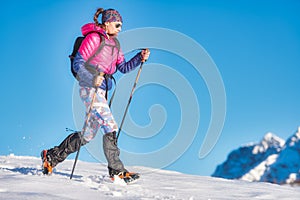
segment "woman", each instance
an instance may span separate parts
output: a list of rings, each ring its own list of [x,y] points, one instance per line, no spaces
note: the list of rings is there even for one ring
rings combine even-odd
[[[100,127],[104,133],[103,140],[103,147],[104,153],[108,162],[108,168],[109,174],[112,180],[116,174],[121,178],[131,176],[134,178],[135,174],[127,171],[119,157],[120,151],[117,145],[116,132],[118,131],[118,127],[109,107],[105,97],[107,91],[111,89],[112,85],[111,77],[117,70],[123,73],[127,73],[133,70],[148,58],[151,53],[147,50],[143,50],[128,61],[126,62],[116,37],[121,30],[123,21],[121,16],[118,11],[111,9],[106,10],[99,8],[94,16],[94,23],[85,24],[82,28],[82,33],[85,37],[74,59],[72,67],[79,81],[80,89],[80,96],[84,103],[88,112],[95,91],[97,91],[97,95],[92,107],[89,120],[86,122],[84,131],[72,133],[59,145],[47,150],[43,150],[41,154],[43,162],[43,174],[51,174],[54,167],[65,159],[70,154],[79,150],[80,145],[84,145],[93,139]],[[100,14],[102,14],[102,23],[97,22]]]

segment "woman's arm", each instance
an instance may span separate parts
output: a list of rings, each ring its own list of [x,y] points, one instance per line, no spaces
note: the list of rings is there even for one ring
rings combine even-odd
[[[132,58],[131,58],[127,63],[123,54],[120,49],[120,51],[119,56],[117,62],[117,68],[120,72],[125,73],[127,73],[133,70],[137,67],[139,66],[142,61],[141,53],[140,52],[138,53]]]

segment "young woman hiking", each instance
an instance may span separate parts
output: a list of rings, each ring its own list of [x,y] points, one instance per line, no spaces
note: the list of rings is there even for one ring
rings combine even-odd
[[[79,92],[81,98],[86,108],[86,113],[90,117],[85,123],[83,131],[75,132],[67,136],[60,145],[41,152],[41,156],[43,161],[43,174],[51,174],[54,167],[59,163],[65,160],[69,154],[78,151],[79,148],[93,139],[96,135],[100,127],[103,133],[103,150],[108,163],[108,170],[109,176],[113,179],[116,174],[121,178],[130,176],[134,176],[134,173],[128,173],[119,157],[120,151],[117,145],[116,133],[118,132],[118,126],[112,114],[106,99],[106,92],[111,89],[112,85],[111,76],[117,71],[123,73],[127,73],[133,70],[148,58],[151,53],[147,50],[143,50],[138,53],[127,62],[125,59],[116,37],[121,30],[123,21],[121,16],[117,10],[111,9],[106,10],[99,8],[94,16],[94,23],[90,23],[86,24],[81,28],[84,38],[72,63],[72,69],[77,75],[80,87]],[[100,14],[102,15],[101,23],[97,22]],[[96,92],[95,100],[92,98]],[[91,109],[89,109],[92,101],[93,103]]]

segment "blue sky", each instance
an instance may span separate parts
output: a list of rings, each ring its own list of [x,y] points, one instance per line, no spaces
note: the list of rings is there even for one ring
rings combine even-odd
[[[74,40],[80,33],[80,26],[91,21],[97,7],[116,8],[122,14],[124,22],[123,33],[137,28],[154,27],[175,31],[191,38],[205,49],[215,64],[222,79],[226,94],[226,114],[224,126],[215,146],[205,158],[199,159],[199,152],[211,119],[211,95],[204,77],[198,74],[184,58],[164,50],[152,48],[151,57],[144,67],[140,81],[151,80],[150,70],[160,66],[178,72],[188,81],[198,101],[200,119],[196,133],[190,145],[175,162],[168,164],[165,168],[193,174],[206,175],[212,174],[217,165],[224,161],[228,153],[242,144],[259,141],[265,133],[271,132],[286,140],[300,125],[299,85],[300,59],[300,25],[299,16],[300,2],[295,0],[283,1],[214,1],[157,1],[139,1],[133,0],[125,1],[89,1],[68,0],[20,1],[5,2],[0,7],[2,68],[0,109],[2,133],[0,155],[10,154],[38,156],[42,149],[58,145],[67,134],[65,128],[77,128],[73,118],[74,110],[72,104],[74,98],[73,89],[76,82],[70,73],[68,56],[71,50]],[[149,137],[144,136],[151,133],[132,133],[135,137],[122,133],[119,143],[122,151],[144,153],[147,157],[147,152],[159,151],[175,138],[181,121],[189,121],[186,117],[181,119],[180,101],[170,88],[157,84],[150,84],[137,89],[130,110],[130,115],[135,124],[142,127],[152,123],[147,111],[154,105],[161,104],[157,107],[165,124],[156,134]],[[85,148],[80,155],[80,160],[97,161],[90,154]],[[125,82],[129,93],[136,73],[133,72],[129,81]],[[115,105],[127,104],[127,98],[116,98]],[[171,84],[177,81],[166,74],[163,79]],[[123,35],[122,48],[126,49],[130,44]],[[137,40],[146,41],[147,34],[138,36]],[[183,84],[177,87],[180,91],[188,91]],[[130,130],[140,130],[128,125],[123,128]],[[130,163],[130,156],[124,158],[125,164]],[[116,118],[122,115],[116,112]],[[158,35],[157,42],[162,42]],[[195,114],[196,108],[190,114]],[[117,78],[122,79],[118,73]],[[194,49],[190,49],[192,55]],[[132,54],[126,54],[128,58]]]

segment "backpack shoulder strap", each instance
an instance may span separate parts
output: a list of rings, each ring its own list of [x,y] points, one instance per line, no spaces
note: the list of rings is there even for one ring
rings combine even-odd
[[[116,46],[116,47],[118,50],[119,52],[120,48],[120,44],[119,40],[115,37],[114,39]]]
[[[110,99],[109,104],[109,106],[110,108],[113,101],[116,91],[116,81],[114,77],[112,75],[112,79],[114,83],[115,87]]]
[[[91,56],[90,56],[86,62],[86,65],[88,65],[91,60],[98,55],[103,48],[105,44],[105,39],[103,35],[102,35],[98,32],[90,32],[93,33],[97,33],[99,35],[100,39],[100,44],[96,52]]]

